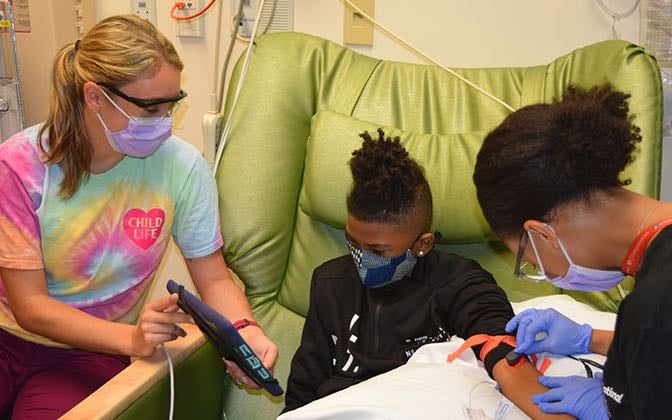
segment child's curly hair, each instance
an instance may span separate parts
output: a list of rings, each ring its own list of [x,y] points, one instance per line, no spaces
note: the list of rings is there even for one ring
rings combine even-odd
[[[348,212],[360,220],[368,222],[399,223],[417,209],[423,212],[413,216],[423,217],[427,230],[431,224],[432,210],[432,198],[430,189],[421,166],[411,158],[400,142],[400,137],[386,138],[383,130],[378,128],[378,139],[373,139],[367,131],[359,135],[363,140],[362,148],[353,151],[349,164],[353,178],[353,186],[347,198]]]

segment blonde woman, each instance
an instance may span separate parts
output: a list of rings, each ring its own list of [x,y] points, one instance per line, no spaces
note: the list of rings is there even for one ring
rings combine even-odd
[[[146,21],[130,15],[110,17],[97,24],[81,40],[63,48],[55,59],[50,110],[46,122],[17,134],[0,145],[0,345],[0,416],[57,418],[129,364],[129,356],[151,356],[158,345],[186,334],[177,324],[191,319],[177,310],[175,294],[145,304],[147,292],[172,235],[185,258],[188,268],[201,297],[233,321],[246,320],[242,333],[269,368],[273,365],[278,350],[253,320],[246,297],[233,282],[220,250],[222,245],[215,184],[206,163],[195,148],[171,134],[172,112],[185,94],[180,88],[180,75],[183,65],[171,42]],[[237,367],[227,362],[236,379],[252,385]]]

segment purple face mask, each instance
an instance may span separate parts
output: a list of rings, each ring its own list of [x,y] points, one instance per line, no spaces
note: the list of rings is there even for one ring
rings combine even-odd
[[[626,276],[619,270],[602,270],[585,267],[574,263],[559,238],[558,241],[560,248],[570,265],[567,273],[564,277],[560,276],[553,278],[549,277],[546,273],[532,236],[527,232],[528,236],[539,265],[540,270],[543,275],[556,286],[568,290],[597,291],[606,291],[618,285]],[[550,225],[546,225],[549,229],[554,230]]]
[[[102,91],[108,100],[124,115],[128,118],[128,125],[125,129],[114,132],[110,131],[105,123],[99,113],[95,113],[104,128],[108,141],[113,149],[119,153],[133,157],[142,158],[149,156],[155,152],[161,144],[171,136],[172,132],[172,118],[169,116],[145,118],[131,117],[124,111]]]

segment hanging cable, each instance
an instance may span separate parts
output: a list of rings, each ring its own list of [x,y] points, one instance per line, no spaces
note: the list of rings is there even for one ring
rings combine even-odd
[[[596,0],[597,2],[604,12],[608,14],[612,18],[611,35],[612,39],[617,39],[618,35],[615,28],[617,22],[632,15],[639,5],[641,0],[636,0],[631,8],[625,12],[621,13],[615,12],[610,9],[604,2],[603,0]]]
[[[174,369],[171,356],[170,355],[164,344],[161,344],[161,347],[165,355],[168,362],[169,368],[170,393],[170,398],[169,415],[168,420],[172,420],[174,415],[174,396],[175,392],[174,385]]]
[[[632,15],[639,5],[641,0],[635,0],[635,2],[631,8],[625,12],[619,13],[613,11],[601,0],[596,0],[602,9],[613,18],[620,20],[628,17]]]
[[[224,96],[226,81],[226,76],[236,39],[240,26],[240,22],[243,15],[243,8],[244,2],[240,0],[236,15],[232,18],[233,26],[229,44],[220,77],[218,100],[218,109],[220,113],[224,113]]]
[[[252,34],[246,53],[242,69],[239,78],[238,83],[232,104],[230,112],[227,118],[226,124],[221,135],[219,145],[217,149],[213,167],[213,173],[216,173],[220,162],[221,156],[225,147],[226,143],[233,119],[234,114],[242,89],[248,68],[252,49],[254,45],[254,40],[258,25],[261,19],[261,16],[265,0],[260,0],[256,18],[254,22]]]
[[[428,56],[418,49],[414,47],[371,17],[367,14],[350,0],[342,0],[366,20],[379,29],[384,33],[424,60],[441,68],[468,85],[511,111],[514,112],[515,110],[512,106],[488,92],[479,86],[445,66],[439,63]]]
[[[219,67],[220,47],[221,41],[221,31],[222,9],[222,3],[221,0],[218,4],[217,17],[217,22],[215,44],[215,51],[213,75],[212,86],[212,90],[210,94],[210,106],[209,113],[217,113],[220,106],[220,99],[217,95],[218,89],[217,90],[218,82],[218,74],[217,70]]]

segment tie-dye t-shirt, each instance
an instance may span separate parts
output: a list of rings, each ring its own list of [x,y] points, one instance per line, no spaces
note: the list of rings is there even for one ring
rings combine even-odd
[[[142,159],[126,157],[106,173],[89,175],[71,198],[63,200],[58,194],[63,174],[58,165],[44,165],[36,139],[38,127],[34,126],[0,144],[0,266],[15,269],[44,269],[50,296],[100,318],[132,323],[138,315],[150,285],[172,235],[185,258],[196,258],[209,255],[222,247],[216,186],[209,167],[196,148],[175,137],[170,137],[152,156]],[[0,278],[0,327],[24,339],[49,345],[60,345],[21,329],[14,320]]]

